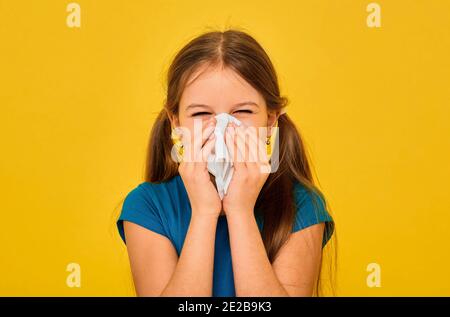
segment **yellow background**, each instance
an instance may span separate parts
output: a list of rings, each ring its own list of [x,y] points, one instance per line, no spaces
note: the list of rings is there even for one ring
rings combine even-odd
[[[282,93],[290,99],[288,114],[296,121],[309,147],[321,187],[330,203],[338,227],[338,295],[450,295],[449,250],[450,214],[449,181],[450,105],[449,101],[450,1],[377,1],[381,6],[381,28],[368,28],[366,22],[368,1],[128,1],[81,1],[81,28],[68,28],[66,22],[68,1],[32,1],[0,0],[1,210],[0,295],[59,295],[63,296],[98,295],[134,295],[125,247],[118,236],[113,221],[121,201],[129,191],[142,181],[146,145],[152,123],[163,102],[165,73],[172,57],[188,40],[209,29],[236,27],[246,30],[262,44],[272,58],[280,78]],[[69,288],[66,284],[66,265],[72,262],[81,264],[81,288]],[[381,265],[381,288],[368,288],[366,266],[373,262]]]

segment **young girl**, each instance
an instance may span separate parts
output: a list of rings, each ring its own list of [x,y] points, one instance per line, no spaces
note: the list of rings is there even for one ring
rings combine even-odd
[[[178,52],[168,71],[168,86],[164,109],[160,112],[152,129],[149,145],[145,181],[129,192],[125,200],[117,224],[119,232],[127,248],[137,296],[309,296],[316,294],[322,262],[322,249],[333,234],[334,222],[327,210],[324,197],[314,184],[312,174],[303,143],[295,125],[284,111],[288,100],[281,96],[275,69],[265,51],[250,35],[238,30],[230,30],[223,32],[209,32],[192,40]],[[230,152],[243,154],[262,140],[267,148],[274,146],[271,142],[274,131],[278,127],[278,168],[269,174],[261,172],[266,160],[237,160],[233,154],[234,173],[223,200],[219,197],[214,178],[207,168],[207,158],[212,153],[216,139],[214,135],[215,116],[220,113],[227,113],[242,122],[242,126],[228,125],[225,135],[226,145]],[[245,130],[250,127],[262,127],[267,131],[265,140],[258,134],[253,138],[245,138]],[[181,146],[170,137],[178,126],[193,132],[188,137],[183,133]],[[184,159],[178,163],[171,154],[174,141]],[[194,139],[194,119],[201,122],[201,137]]]

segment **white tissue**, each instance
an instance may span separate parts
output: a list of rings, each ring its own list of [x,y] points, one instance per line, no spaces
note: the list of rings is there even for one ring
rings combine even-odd
[[[213,153],[208,158],[208,171],[215,176],[215,180],[220,199],[222,200],[224,195],[226,194],[233,175],[234,169],[230,154],[228,151],[225,141],[225,130],[229,122],[232,122],[239,126],[242,125],[240,121],[234,117],[226,113],[221,113],[215,116],[217,121],[214,132],[215,136],[215,145]]]

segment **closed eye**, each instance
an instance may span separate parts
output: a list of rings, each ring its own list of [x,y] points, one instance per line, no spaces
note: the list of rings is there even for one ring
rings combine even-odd
[[[212,113],[209,112],[197,112],[199,113],[195,113],[191,116],[193,116],[208,115]]]
[[[210,115],[212,113],[208,112],[199,112],[192,114],[193,118],[195,116]],[[234,112],[236,113],[252,113],[254,112],[248,109],[241,109],[243,110],[238,110]]]

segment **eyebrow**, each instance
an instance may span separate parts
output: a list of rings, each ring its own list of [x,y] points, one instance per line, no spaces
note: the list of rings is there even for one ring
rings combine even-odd
[[[252,101],[245,101],[235,104],[234,107],[236,107],[246,105],[252,105],[258,107],[260,106],[256,103]],[[203,104],[202,104],[193,103],[186,107],[186,111],[187,110],[191,108],[200,107],[210,107],[209,105]]]

